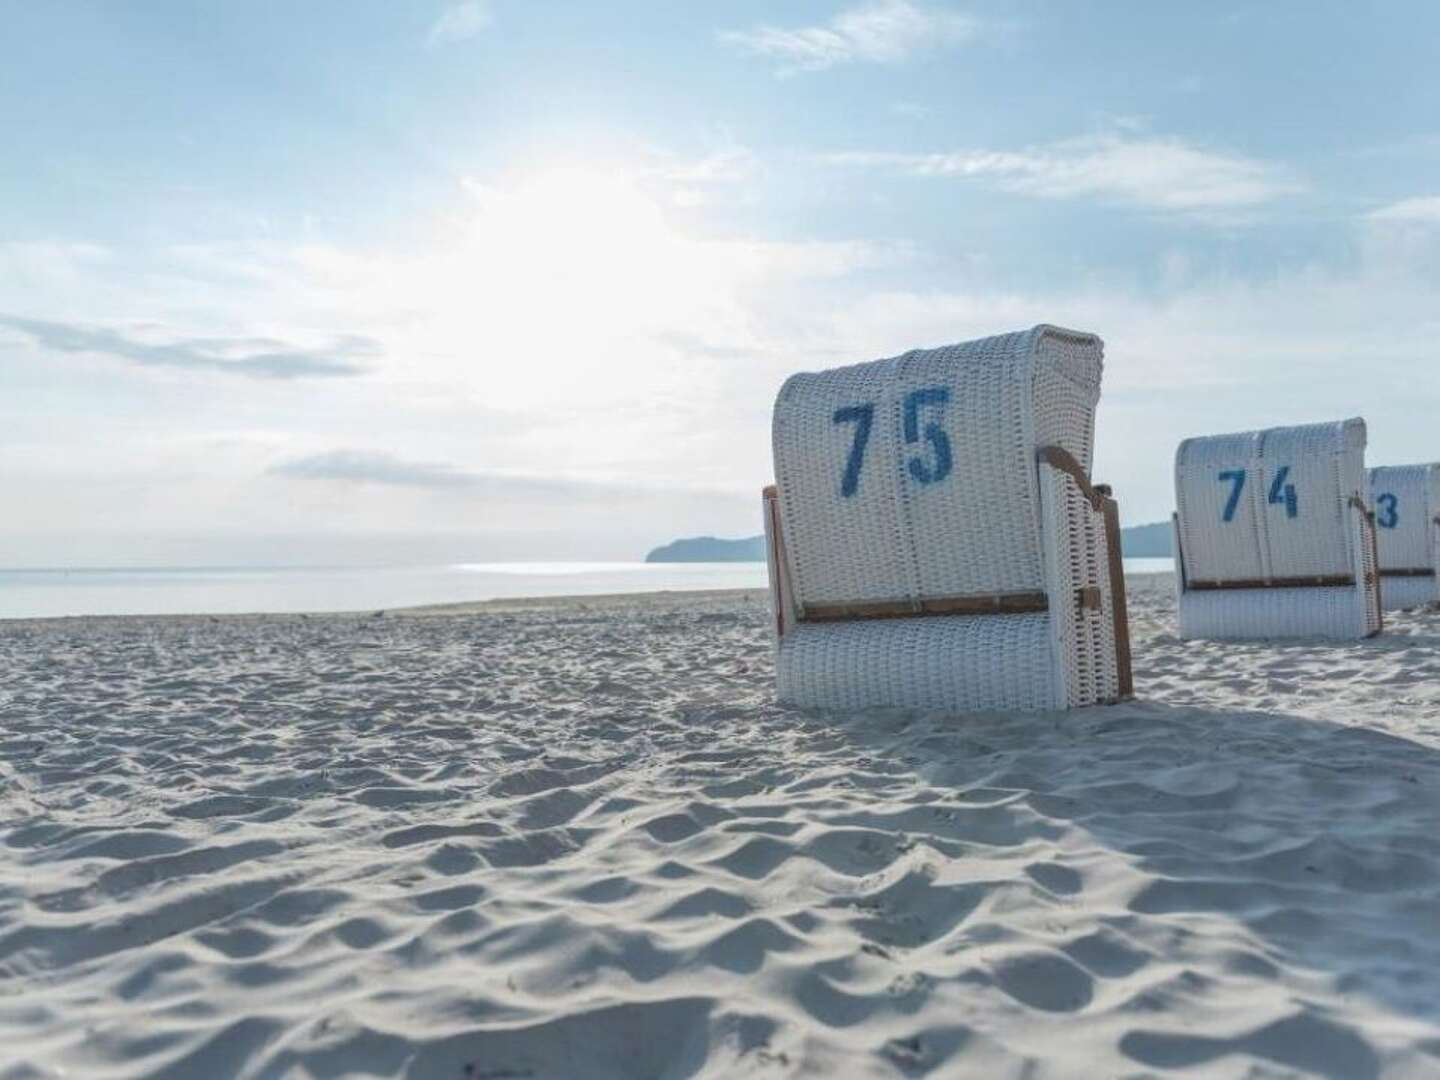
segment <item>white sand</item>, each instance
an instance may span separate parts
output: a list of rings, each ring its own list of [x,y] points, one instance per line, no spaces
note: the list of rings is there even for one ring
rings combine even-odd
[[[602,1078],[846,1076],[1440,1076],[1440,615],[1397,615],[1383,640],[1350,644],[1221,645],[1177,643],[1167,578],[1132,581],[1140,703],[1043,717],[808,716],[774,706],[764,603],[758,593],[541,603],[412,616],[104,619],[0,623],[0,1076]]]

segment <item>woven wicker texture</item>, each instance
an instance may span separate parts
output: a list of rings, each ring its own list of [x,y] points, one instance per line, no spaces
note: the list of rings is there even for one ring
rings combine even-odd
[[[1440,592],[1437,588],[1436,577],[1383,576],[1381,583],[1381,596],[1384,609],[1392,611],[1420,608],[1440,603]]]
[[[1354,587],[1317,587],[1195,592],[1184,594],[1181,599],[1179,618],[1180,638],[1230,640],[1316,637],[1343,640],[1363,637],[1374,631],[1362,609],[1363,598]]]
[[[1379,562],[1382,575],[1381,599],[1387,609],[1411,608],[1440,601],[1440,577],[1433,576],[1440,554],[1440,529],[1435,520],[1440,513],[1440,464],[1419,464],[1404,466],[1382,466],[1369,470],[1370,493],[1376,516]],[[1430,577],[1392,575],[1388,571],[1413,571],[1422,569],[1433,571]]]
[[[798,625],[779,642],[779,696],[790,703],[826,707],[896,706],[951,711],[1064,707],[1114,698],[1117,684],[1103,524],[1072,478],[1035,460],[1044,445],[1065,447],[1088,471],[1102,366],[1102,345],[1094,336],[1045,327],[828,371],[793,375],[781,389],[774,411],[773,441],[789,605],[797,615],[827,606],[1014,593],[1044,593],[1052,598],[1049,614],[946,616]],[[1082,610],[1073,602],[1076,588],[1099,588],[1103,610]]]
[[[783,638],[778,669],[779,700],[809,707],[850,709],[882,706],[948,712],[992,710],[1033,711],[1064,706],[1053,664],[1048,615],[1021,615],[870,620],[833,624],[801,624]]]
[[[1187,583],[1251,583],[1308,577],[1349,578],[1361,584],[1343,588],[1183,590],[1179,625],[1182,637],[1237,638],[1306,636],[1359,637],[1379,630],[1370,540],[1364,515],[1351,502],[1367,490],[1364,467],[1365,426],[1362,419],[1189,439],[1180,444],[1176,457],[1177,534]]]

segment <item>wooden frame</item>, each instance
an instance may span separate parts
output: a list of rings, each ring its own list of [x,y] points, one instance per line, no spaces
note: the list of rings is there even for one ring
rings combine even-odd
[[[1128,613],[1128,602],[1123,563],[1122,537],[1117,500],[1113,498],[1110,485],[1097,485],[1094,490],[1103,500],[1102,512],[1106,536],[1108,566],[1112,598],[1112,611],[1119,692],[1122,699],[1132,698],[1134,694],[1133,670]]]
[[[1190,580],[1187,575],[1177,511],[1172,517],[1177,577],[1182,592],[1328,587],[1353,588],[1358,584],[1354,575],[1322,575],[1258,579]],[[1360,512],[1364,531],[1370,547],[1372,563],[1376,569],[1373,575],[1366,575],[1363,585],[1376,584],[1376,601],[1377,629],[1369,637],[1383,632],[1383,605],[1380,593],[1380,579],[1387,575],[1402,576],[1434,576],[1431,570],[1379,571],[1378,536],[1374,513],[1358,494],[1352,494],[1345,505]],[[1440,516],[1435,522],[1440,525]]]
[[[1046,613],[1051,607],[1046,592],[1017,592],[879,601],[861,601],[828,605],[794,606],[790,595],[777,488],[773,483],[762,490],[770,537],[767,555],[774,568],[777,593],[774,597],[777,639],[787,633],[786,613],[793,609],[795,622],[826,623],[862,620],[942,616],[967,616]],[[1111,590],[1111,609],[1120,700],[1131,698],[1135,695],[1118,508],[1109,486],[1092,484],[1076,458],[1060,446],[1046,446],[1037,453],[1037,460],[1070,476],[1094,511],[1101,514],[1106,538],[1106,554]],[[1075,607],[1082,611],[1101,611],[1104,598],[1099,587],[1089,586],[1075,589]]]

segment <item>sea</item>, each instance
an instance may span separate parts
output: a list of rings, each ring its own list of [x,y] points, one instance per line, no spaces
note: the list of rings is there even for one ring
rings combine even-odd
[[[85,567],[0,570],[0,619],[105,615],[369,612],[414,606],[535,597],[729,589],[765,588],[766,570],[764,563],[507,562],[414,566],[346,567]],[[1171,559],[1126,559],[1127,574],[1171,571]]]

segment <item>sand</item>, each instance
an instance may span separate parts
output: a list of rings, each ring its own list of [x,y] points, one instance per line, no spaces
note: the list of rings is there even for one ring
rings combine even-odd
[[[0,1077],[413,1077],[478,1078],[1319,1076],[1352,1078],[1440,1076],[1440,614],[1395,615],[1385,638],[1367,643],[1193,644],[1177,642],[1168,577],[1132,580],[1139,698],[1136,704],[1038,716],[818,715],[775,706],[764,598],[748,593],[545,601],[385,615],[87,619],[0,623]]]

